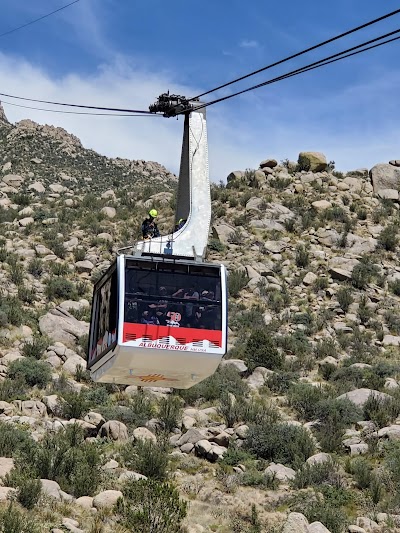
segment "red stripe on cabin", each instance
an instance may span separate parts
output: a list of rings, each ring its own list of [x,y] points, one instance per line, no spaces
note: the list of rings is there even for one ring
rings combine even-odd
[[[150,341],[156,341],[166,337],[172,337],[177,340],[178,343],[183,345],[195,342],[201,342],[207,340],[215,344],[220,347],[222,346],[222,331],[218,330],[212,330],[178,327],[162,326],[132,323],[124,323],[123,338],[125,342],[136,340],[144,337]]]

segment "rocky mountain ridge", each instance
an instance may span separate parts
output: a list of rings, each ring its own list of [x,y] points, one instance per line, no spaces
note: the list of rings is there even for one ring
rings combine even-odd
[[[80,141],[62,130],[25,121],[16,126],[0,123],[2,167],[0,184],[0,522],[13,531],[127,532],[142,531],[201,533],[356,533],[400,531],[399,491],[400,487],[400,299],[398,161],[341,174],[319,153],[301,152],[297,162],[264,159],[259,168],[231,172],[226,184],[212,186],[213,214],[208,260],[225,262],[229,271],[229,352],[215,375],[188,391],[96,385],[87,376],[85,355],[92,284],[115,257],[116,249],[136,239],[141,220],[151,206],[159,209],[161,231],[169,231],[173,224],[176,179],[156,165],[103,158],[81,147]],[[150,174],[137,176],[134,193],[128,183],[139,167]]]

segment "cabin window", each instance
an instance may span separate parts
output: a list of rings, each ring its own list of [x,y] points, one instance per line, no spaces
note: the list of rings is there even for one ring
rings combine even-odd
[[[125,274],[125,322],[153,325],[213,330],[222,330],[222,301],[220,274],[219,268],[201,267],[197,265],[190,266],[177,263],[134,265],[128,263]]]

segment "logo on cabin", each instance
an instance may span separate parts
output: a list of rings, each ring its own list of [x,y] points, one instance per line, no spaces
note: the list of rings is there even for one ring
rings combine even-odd
[[[154,383],[160,381],[179,381],[176,379],[167,377],[161,374],[152,374],[141,376],[135,376],[131,370],[130,372],[130,376],[134,378],[136,378],[145,383]]]

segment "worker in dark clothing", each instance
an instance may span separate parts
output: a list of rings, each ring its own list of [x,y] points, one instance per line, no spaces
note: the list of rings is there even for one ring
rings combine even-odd
[[[151,209],[148,214],[150,215],[145,219],[142,224],[142,234],[144,241],[155,237],[159,237],[160,235],[155,219],[158,214],[155,209]]]

